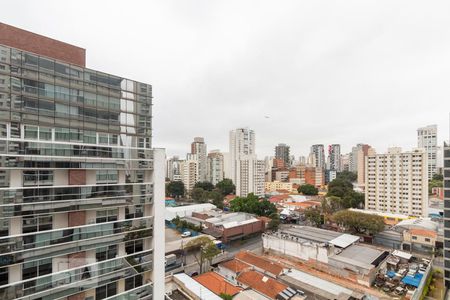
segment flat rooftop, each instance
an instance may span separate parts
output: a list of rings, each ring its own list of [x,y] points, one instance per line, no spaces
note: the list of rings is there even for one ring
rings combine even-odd
[[[383,251],[365,246],[356,245],[352,245],[341,252],[329,258],[334,260],[349,264],[363,269],[370,270],[375,267],[375,263],[378,258],[382,256],[385,251]]]
[[[342,235],[342,233],[321,229],[313,227],[305,226],[298,226],[279,230],[282,233],[286,233],[293,236],[307,240],[319,243],[327,243],[337,238]]]

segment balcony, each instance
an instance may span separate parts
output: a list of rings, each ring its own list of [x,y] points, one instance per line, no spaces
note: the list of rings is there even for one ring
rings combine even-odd
[[[0,298],[3,300],[11,300],[32,295],[33,299],[42,297],[51,299],[62,298],[91,288],[95,288],[104,284],[134,276],[138,274],[152,270],[153,265],[151,249],[139,253],[95,263],[72,269],[62,271],[12,284],[0,289]],[[129,294],[147,297],[152,292],[142,286],[113,297]],[[135,262],[133,266],[129,261]],[[131,299],[129,298],[116,298],[119,299]],[[133,298],[136,299],[144,299],[142,298]]]
[[[47,257],[59,256],[95,248],[148,237],[153,236],[153,216],[130,220],[111,222],[70,228],[47,231],[21,235],[10,238],[8,237],[0,239],[0,266],[5,266],[20,263],[26,260],[40,259]],[[24,236],[33,237],[34,243],[24,243]]]

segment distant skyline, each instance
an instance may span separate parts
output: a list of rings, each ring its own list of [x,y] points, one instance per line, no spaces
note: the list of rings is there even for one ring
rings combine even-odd
[[[197,136],[204,137],[209,149],[228,151],[228,131],[240,127],[249,127],[256,132],[256,152],[259,157],[273,155],[275,144],[285,143],[291,146],[291,155],[307,155],[312,144],[341,144],[343,153],[348,153],[354,144],[369,143],[379,152],[384,152],[390,145],[409,150],[417,146],[417,128],[437,123],[439,145],[449,137],[450,84],[450,32],[450,1],[350,1],[341,2],[319,1],[257,1],[216,1],[212,0],[182,1],[161,0],[129,4],[123,1],[103,1],[79,2],[2,0],[0,21],[82,47],[87,50],[87,67],[152,84],[154,93],[153,146],[166,148],[168,156],[177,155],[182,157],[189,152],[192,139]]]

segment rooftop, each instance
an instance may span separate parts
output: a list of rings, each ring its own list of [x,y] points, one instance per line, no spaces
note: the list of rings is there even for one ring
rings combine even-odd
[[[305,226],[295,226],[288,228],[280,230],[281,233],[286,233],[299,238],[319,243],[327,243],[333,240],[342,235],[342,233],[340,233],[328,230],[321,229],[313,227]]]
[[[366,246],[360,245],[352,245],[341,252],[332,257],[333,259],[350,264],[354,266],[368,270],[373,269],[377,264],[377,260],[386,252],[377,249]]]
[[[261,257],[251,252],[247,251],[241,251],[235,255],[235,259],[237,259],[255,267],[263,270],[276,276],[282,274],[285,268],[283,265]]]
[[[222,300],[222,298],[218,296],[208,289],[186,274],[184,273],[174,274],[174,278],[182,284],[182,287],[188,290],[192,293],[194,294],[201,299],[216,300]]]
[[[270,298],[268,298],[265,296],[251,289],[247,289],[242,291],[233,297],[233,300],[270,300]]]
[[[411,235],[416,235],[429,237],[434,238],[436,238],[437,234],[436,232],[432,230],[420,229],[410,229],[409,231]]]
[[[234,259],[233,260],[227,261],[220,264],[220,266],[228,269],[236,273],[242,272],[242,271],[246,269],[251,268],[251,266],[241,261]]]
[[[255,271],[248,271],[243,273],[242,273],[237,277],[237,281],[252,288],[253,289],[267,296],[272,299],[275,299],[277,295],[284,291],[288,286],[277,281],[277,280],[267,277],[260,273]]]
[[[232,296],[240,292],[242,289],[233,285],[225,280],[225,278],[214,272],[207,272],[197,276],[193,279],[195,280],[213,292],[217,295],[223,294],[227,294]]]
[[[340,295],[344,294],[348,295],[352,295],[353,291],[342,286],[335,284],[331,282],[298,270],[293,269],[287,274],[282,277],[289,277],[293,279],[298,281],[326,292],[336,297],[336,298]]]
[[[211,218],[206,219],[205,221],[213,224],[216,226],[222,226],[225,228],[229,228],[246,224],[249,224],[254,222],[258,222],[260,221],[253,216],[253,215],[245,213],[237,212],[233,213],[224,213]]]

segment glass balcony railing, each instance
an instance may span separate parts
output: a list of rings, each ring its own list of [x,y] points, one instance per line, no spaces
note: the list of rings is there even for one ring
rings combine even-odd
[[[17,263],[23,262],[25,258],[29,260],[34,257],[38,258],[41,257],[58,256],[101,246],[108,243],[112,244],[127,241],[142,239],[153,235],[153,216],[130,220],[111,222],[85,226],[20,235],[20,236],[0,238],[0,266],[4,266]],[[95,240],[94,245],[91,240]]]
[[[0,298],[3,300],[10,300],[31,295],[48,299],[54,299],[70,295],[74,293],[99,286],[103,282],[110,282],[131,277],[144,272],[151,271],[153,266],[152,259],[152,250],[148,250],[127,256],[108,260],[92,264],[85,265],[77,268],[53,273],[49,275],[39,277],[19,282],[0,288]],[[144,295],[145,286],[130,291],[136,295]]]

